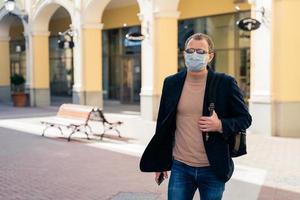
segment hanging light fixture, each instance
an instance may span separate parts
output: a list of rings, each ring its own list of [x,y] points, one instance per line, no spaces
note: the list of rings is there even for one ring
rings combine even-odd
[[[58,42],[58,48],[62,49],[66,49],[68,48],[72,49],[74,47],[74,43],[73,39],[74,31],[71,28],[67,29],[67,30],[63,32],[59,32],[58,35],[59,33],[60,39],[56,42]]]
[[[256,30],[261,26],[261,22],[254,18],[249,17],[243,18],[236,22],[237,27],[245,31],[251,31]],[[247,3],[251,3],[251,0],[234,0],[233,3],[235,6],[236,11],[238,12],[242,9],[241,8],[239,4]],[[265,11],[263,7],[262,9],[258,10],[254,10],[255,12],[259,12],[264,16]]]
[[[18,5],[17,5],[15,0],[4,0],[4,5],[3,10],[5,7],[5,9],[8,13],[12,15],[17,16],[26,23],[28,24],[28,16],[25,11],[26,10],[21,10],[19,7],[18,9]]]
[[[130,32],[132,33],[127,33],[125,37],[130,41],[134,41],[132,42],[136,41],[140,41],[144,40],[145,37],[142,33],[138,32]]]
[[[5,0],[5,7],[7,11],[12,12],[15,8],[15,1],[13,0]]]

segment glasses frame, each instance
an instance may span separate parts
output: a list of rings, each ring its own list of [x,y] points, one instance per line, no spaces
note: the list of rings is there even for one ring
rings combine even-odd
[[[208,51],[201,49],[190,48],[186,49],[183,51],[189,54],[193,54],[195,52],[198,54],[203,54],[201,55],[206,54],[210,54],[214,52],[212,51]]]

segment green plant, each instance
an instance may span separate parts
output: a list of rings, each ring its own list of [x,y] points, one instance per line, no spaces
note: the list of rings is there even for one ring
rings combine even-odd
[[[25,79],[22,75],[18,74],[13,74],[11,77],[11,83],[13,87],[13,91],[17,92],[21,92],[24,91],[24,87]]]

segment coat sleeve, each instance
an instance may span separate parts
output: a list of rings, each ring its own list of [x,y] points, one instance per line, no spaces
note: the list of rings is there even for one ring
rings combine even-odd
[[[251,115],[249,114],[248,109],[244,101],[242,93],[235,79],[231,77],[229,77],[228,85],[229,97],[229,104],[228,102],[230,117],[228,118],[224,118],[220,119],[222,124],[223,133],[227,136],[229,136],[235,133],[245,130],[251,125],[252,119]]]
[[[164,120],[165,112],[165,104],[164,106],[165,102],[166,90],[167,85],[166,87],[167,78],[166,78],[163,83],[162,93],[161,97],[160,102],[158,113],[156,127],[155,133],[156,135],[162,123],[163,118]]]
[[[162,94],[161,98],[160,103],[157,120],[155,133],[154,135],[147,146],[141,157],[140,162],[140,170],[143,172],[151,172],[160,171],[159,168],[158,155],[157,157],[158,151],[157,145],[158,140],[157,140],[159,132],[160,127],[162,123],[162,119],[164,118],[165,112],[165,106],[164,108],[165,99],[164,101],[166,94],[165,95],[166,87],[166,80],[165,78],[163,85]]]

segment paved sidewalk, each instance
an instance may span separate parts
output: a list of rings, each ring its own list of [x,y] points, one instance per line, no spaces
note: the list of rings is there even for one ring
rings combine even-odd
[[[75,134],[73,142],[68,143],[65,139],[61,138],[59,132],[54,129],[48,131],[45,138],[39,136],[43,128],[39,122],[43,117],[48,117],[56,113],[58,107],[40,108],[15,108],[7,106],[0,106],[0,145],[5,151],[0,152],[0,189],[4,185],[5,189],[0,190],[0,199],[14,199],[4,195],[28,195],[35,198],[19,198],[23,199],[108,199],[113,197],[123,199],[147,199],[147,194],[150,199],[166,199],[167,181],[158,188],[153,181],[153,174],[139,172],[138,167],[139,157],[154,133],[155,123],[142,120],[138,115],[110,113],[106,113],[108,120],[120,120],[126,123],[120,128],[123,138],[117,138],[115,133],[110,133],[102,142],[95,138],[91,141],[86,140],[84,134]],[[235,160],[236,169],[233,177],[226,185],[224,200],[253,200],[257,199],[300,200],[300,139],[270,137],[251,133],[248,137],[248,155]],[[92,127],[95,132],[102,132],[98,123],[92,123]],[[54,192],[61,198],[51,198]],[[194,199],[199,199],[197,192]],[[28,180],[32,181],[26,186]],[[87,180],[93,180],[89,184]],[[143,198],[138,197],[140,194]]]
[[[166,186],[158,187],[153,183],[151,174],[141,174],[138,170],[138,158],[133,156],[126,155],[109,151],[86,146],[74,141],[68,143],[64,140],[55,140],[34,135],[14,131],[10,129],[6,129],[0,128],[0,145],[2,150],[0,152],[0,200],[7,200],[97,200],[117,199],[117,195],[127,192],[141,193],[166,199],[162,196]]]

